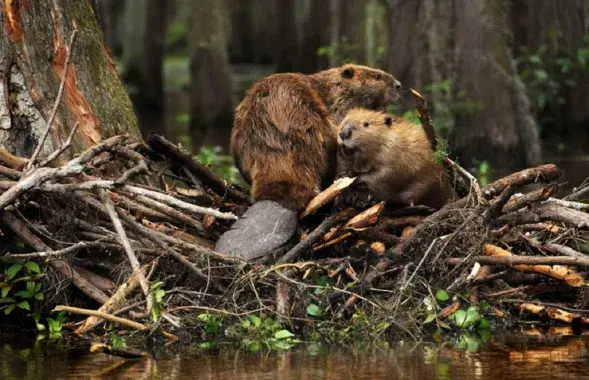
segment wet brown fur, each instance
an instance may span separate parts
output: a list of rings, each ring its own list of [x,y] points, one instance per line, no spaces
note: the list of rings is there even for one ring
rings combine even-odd
[[[345,65],[310,75],[291,73],[281,73],[268,76],[255,83],[248,91],[236,110],[231,139],[231,151],[237,166],[242,175],[251,186],[251,195],[254,200],[273,200],[294,211],[300,212],[314,196],[331,183],[335,177],[338,124],[350,108],[365,107],[373,109],[383,109],[398,98],[399,82],[391,75],[380,70],[357,65]]]
[[[377,201],[387,200],[400,206],[423,205],[438,209],[444,205],[451,194],[441,165],[435,163],[432,150],[423,128],[420,126],[384,113],[363,109],[353,109],[346,116],[340,126],[340,136],[338,140],[338,177],[347,176],[357,176],[354,186],[362,188],[367,188]]]

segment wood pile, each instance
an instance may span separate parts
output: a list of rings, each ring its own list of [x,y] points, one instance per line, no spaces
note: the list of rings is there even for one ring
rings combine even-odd
[[[437,325],[441,327],[463,305],[478,307],[483,300],[489,305],[494,319],[527,318],[579,326],[589,323],[587,287],[589,204],[581,202],[589,193],[589,186],[578,188],[565,197],[557,198],[559,171],[552,163],[520,171],[481,188],[475,178],[447,157],[443,158],[449,175],[456,184],[459,196],[437,212],[421,206],[394,210],[384,202],[336,211],[333,200],[354,181],[344,177],[313,200],[300,218],[298,232],[289,244],[251,264],[213,250],[214,242],[251,204],[246,190],[226,182],[179,147],[154,134],[145,143],[134,141],[128,136],[110,137],[70,160],[62,159],[71,142],[71,137],[45,161],[12,156],[7,150],[0,150],[0,244],[8,245],[22,242],[18,249],[5,249],[1,261],[34,260],[45,265],[50,289],[70,289],[46,304],[46,312],[53,308],[87,316],[73,326],[80,335],[107,322],[138,330],[161,328],[169,339],[194,321],[192,314],[208,313],[233,318],[262,313],[273,315],[296,330],[313,326],[347,326],[360,310],[383,330],[396,330],[413,336],[423,330],[428,313],[423,300],[441,289],[451,297],[433,304]],[[424,128],[431,128],[424,102],[415,96]],[[165,297],[156,297],[157,289],[165,289]],[[437,137],[430,134],[433,148]]]

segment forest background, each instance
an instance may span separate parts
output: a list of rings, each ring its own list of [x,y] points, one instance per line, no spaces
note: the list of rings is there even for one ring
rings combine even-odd
[[[239,182],[239,176],[227,151],[233,111],[250,85],[261,77],[276,72],[313,72],[349,62],[377,67],[392,73],[403,83],[405,91],[413,87],[427,98],[438,134],[448,139],[450,154],[484,183],[515,170],[547,162],[559,164],[571,186],[579,185],[589,173],[589,0],[179,0],[92,0],[107,44],[131,98],[144,136],[156,131],[183,146],[228,179]],[[405,118],[417,120],[410,95],[406,91],[401,102],[390,111]]]

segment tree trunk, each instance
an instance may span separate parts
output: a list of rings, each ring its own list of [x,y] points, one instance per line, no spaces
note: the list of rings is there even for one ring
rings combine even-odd
[[[276,72],[292,72],[296,70],[297,62],[299,56],[297,36],[296,19],[296,13],[295,0],[279,0],[277,17],[279,18],[278,34],[279,38],[277,42],[277,47],[278,53],[276,61]]]
[[[589,91],[589,75],[576,68],[578,49],[588,44],[583,40],[589,35],[589,1],[585,0],[560,1],[556,0],[533,1],[529,0],[518,0],[512,2],[510,14],[514,40],[514,45],[518,48],[525,48],[530,53],[536,53],[542,45],[548,49],[541,55],[542,67],[560,87],[559,95],[564,102],[552,97],[543,108],[536,105],[537,117],[542,125],[545,140],[555,142],[564,142],[567,146],[567,153],[579,154],[588,152],[586,148],[589,142]],[[560,59],[571,59],[572,67],[564,74],[556,63]],[[564,83],[568,80],[574,81],[574,86],[568,88]]]
[[[115,56],[120,56],[122,53],[122,46],[120,37],[121,15],[124,11],[124,2],[119,0],[92,0],[93,6],[98,17],[99,24],[103,33],[104,40],[110,51]]]
[[[232,114],[233,110],[231,86],[231,70],[228,59],[227,46],[228,17],[223,1],[213,0],[205,0],[198,2],[193,2],[190,38],[190,77],[191,83],[190,130],[193,148],[197,151],[203,145],[218,145],[225,146],[229,138],[233,119]]]
[[[329,25],[329,18],[330,14],[329,9],[326,5],[326,0],[311,0],[306,18],[301,29],[301,47],[298,65],[298,71],[305,73],[312,73],[328,67],[328,58],[318,56],[318,50],[323,46],[327,46],[330,44]]]
[[[33,1],[27,2],[1,1],[2,13],[0,20],[0,28],[2,35],[0,57],[0,142],[13,154],[29,157],[46,129],[63,73],[70,37],[74,28],[79,30],[72,51],[62,101],[48,138],[41,151],[42,156],[54,150],[68,134],[75,123],[80,123],[74,139],[72,151],[80,151],[107,137],[123,133],[139,136],[136,120],[131,103],[103,41],[103,37],[89,1],[57,0],[53,1]]]
[[[507,10],[501,3],[465,0],[457,0],[456,5],[456,26],[455,43],[460,52],[456,64],[456,95],[452,106],[464,104],[464,110],[458,113],[455,125],[450,135],[450,146],[453,154],[459,157],[463,163],[472,166],[484,160],[488,161],[497,176],[522,168],[539,164],[541,157],[540,143],[535,123],[531,117],[528,100],[514,68],[508,44]],[[463,92],[465,96],[460,98],[458,92]]]
[[[166,0],[127,0],[125,11],[124,41],[123,48],[123,77],[126,84],[131,90],[131,98],[137,113],[140,128],[144,137],[153,132],[165,135],[164,110],[164,96],[162,80],[163,76],[162,67],[166,26]]]
[[[469,169],[475,169],[482,161],[487,161],[496,175],[539,163],[541,156],[540,142],[524,86],[515,70],[508,39],[507,9],[499,2],[490,2],[482,0],[427,0],[420,2],[393,0],[389,12],[389,71],[400,78],[401,82],[423,92],[433,111],[434,123],[441,135],[449,138],[450,153]]]

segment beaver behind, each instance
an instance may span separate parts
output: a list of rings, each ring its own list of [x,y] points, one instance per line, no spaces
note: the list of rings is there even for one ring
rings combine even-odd
[[[294,73],[282,73],[271,75],[256,82],[248,91],[236,110],[230,146],[237,167],[244,178],[251,186],[251,196],[255,202],[266,201],[261,204],[254,204],[234,226],[218,242],[216,249],[222,252],[232,251],[248,259],[263,255],[268,250],[266,246],[260,248],[256,241],[264,243],[268,240],[263,231],[270,233],[277,228],[291,233],[282,232],[272,247],[294,234],[297,216],[314,196],[331,183],[335,177],[338,124],[351,108],[358,107],[383,110],[399,98],[400,82],[386,72],[364,66],[350,64],[309,75]],[[255,223],[257,239],[253,240],[252,227]],[[241,237],[249,228],[247,243]],[[290,210],[291,214],[287,219],[282,209]],[[282,225],[285,219],[296,221]]]
[[[354,109],[349,112],[341,123],[338,138],[338,176],[357,176],[354,186],[358,188],[367,188],[372,196],[379,201],[385,200],[395,205],[402,206],[424,205],[438,209],[444,205],[451,193],[441,165],[434,162],[434,155],[424,130],[420,126],[392,116],[386,113],[362,109]]]

